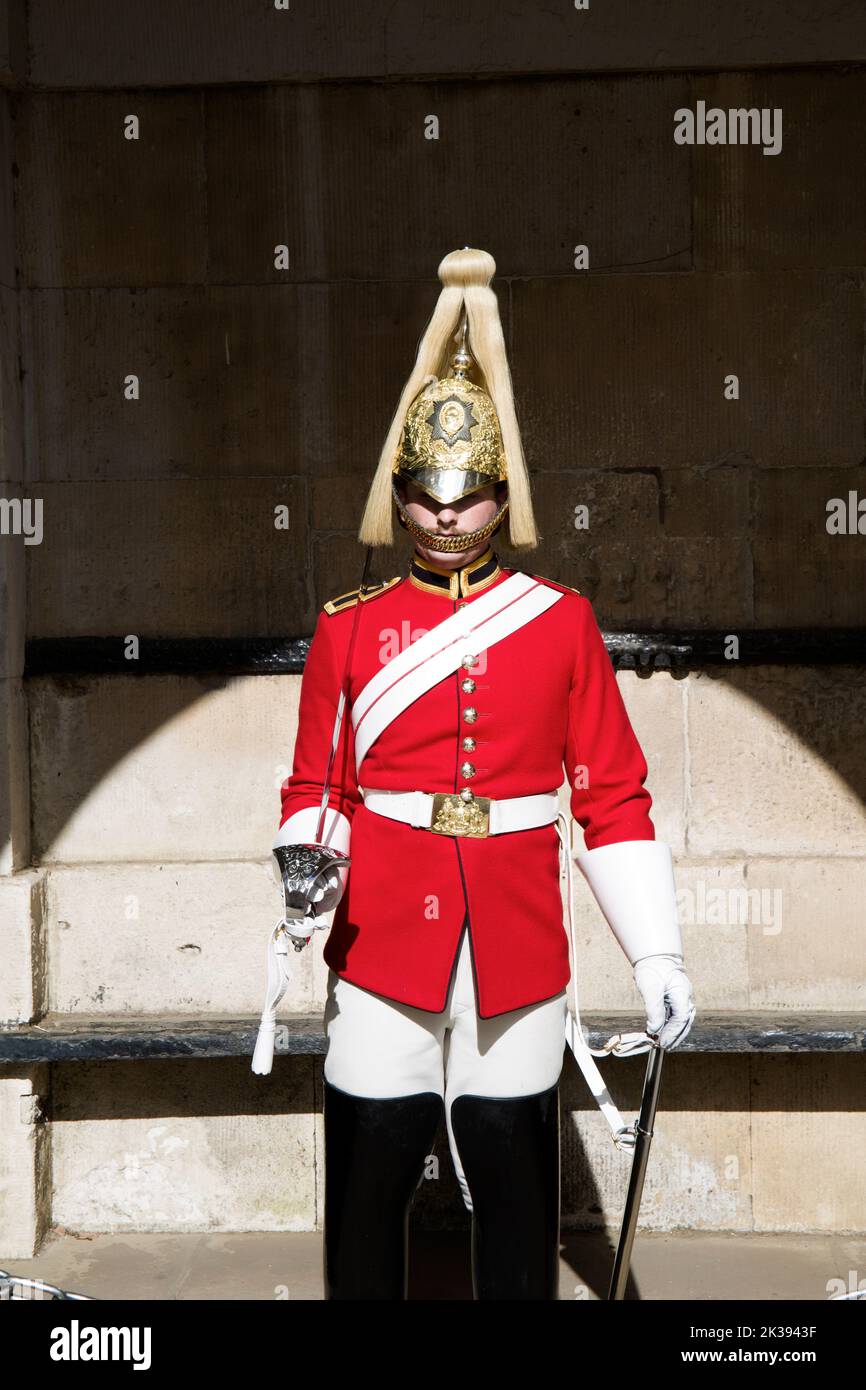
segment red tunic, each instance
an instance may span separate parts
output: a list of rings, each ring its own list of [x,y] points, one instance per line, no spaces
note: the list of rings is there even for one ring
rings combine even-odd
[[[552,997],[567,986],[570,971],[559,881],[559,842],[554,825],[480,838],[448,836],[385,818],[365,807],[358,788],[453,793],[468,785],[479,797],[504,798],[554,791],[568,778],[572,814],[583,829],[587,850],[625,840],[654,839],[645,759],[634,734],[590,602],[573,589],[542,580],[564,594],[551,608],[483,653],[473,669],[460,668],[427,691],[393,720],[370,747],[356,779],[353,729],[347,704],[328,801],[351,821],[351,868],[323,953],[327,965],[351,983],[424,1010],[443,1011],[464,921],[468,918],[478,1015],[487,1018]],[[489,552],[465,569],[493,575],[464,599],[418,587],[416,574],[441,584],[435,569],[413,556],[407,576],[362,603],[348,689],[349,704],[380,667],[416,638],[512,574]],[[303,677],[292,774],[283,785],[281,825],[299,809],[319,806],[355,608],[352,602],[338,612],[320,612]],[[462,717],[470,706],[478,712],[472,723]],[[476,739],[474,751],[461,746],[466,736]],[[475,682],[474,691],[461,688],[467,677]],[[468,760],[475,775],[460,774]]]

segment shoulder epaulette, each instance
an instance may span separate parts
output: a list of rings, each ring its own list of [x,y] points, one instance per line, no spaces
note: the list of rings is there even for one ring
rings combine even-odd
[[[536,575],[532,575],[532,577],[563,592],[572,593],[580,595],[581,591],[577,589],[544,576]]]
[[[363,601],[367,601],[380,595],[402,580],[403,575],[398,575],[387,580],[368,586],[362,596],[359,588],[340,595],[324,603],[324,611],[332,615],[355,606],[360,597]]]

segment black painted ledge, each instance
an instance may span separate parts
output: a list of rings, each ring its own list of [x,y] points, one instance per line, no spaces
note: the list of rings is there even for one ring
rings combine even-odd
[[[258,1029],[258,1019],[219,1016],[194,1018],[176,1015],[111,1017],[50,1014],[34,1025],[0,1031],[0,1063],[50,1061],[252,1057]],[[676,1053],[863,1053],[866,1049],[866,1013],[750,1011],[701,1013]],[[324,1056],[328,1047],[321,1014],[279,1016],[275,1056]],[[580,1015],[590,1046],[601,1047],[615,1033],[639,1031],[641,1026],[633,1012],[586,1012]]]
[[[132,661],[125,656],[127,639],[122,636],[30,638],[25,647],[25,677],[73,675],[245,675],[299,674],[303,671],[312,638],[173,638],[141,637],[138,657]],[[615,669],[634,670],[645,674],[665,670],[677,675],[710,667],[734,668],[746,665],[801,665],[866,664],[866,627],[813,629],[761,629],[604,632],[604,640]],[[739,657],[732,661],[725,653],[732,633],[739,638]]]

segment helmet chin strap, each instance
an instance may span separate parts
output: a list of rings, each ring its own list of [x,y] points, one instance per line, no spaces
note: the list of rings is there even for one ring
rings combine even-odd
[[[397,506],[401,522],[412,537],[421,542],[432,550],[445,553],[457,553],[466,551],[492,535],[502,524],[509,505],[507,498],[500,506],[493,518],[484,526],[473,531],[449,535],[444,535],[431,531],[412,518],[399,495],[395,484],[392,479],[392,493]]]

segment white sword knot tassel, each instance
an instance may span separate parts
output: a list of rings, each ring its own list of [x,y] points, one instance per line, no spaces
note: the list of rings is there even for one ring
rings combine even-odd
[[[253,1073],[265,1075],[271,1072],[274,1052],[277,1008],[285,993],[289,983],[289,945],[288,924],[284,915],[275,924],[268,938],[267,959],[267,992],[251,1066]]]

